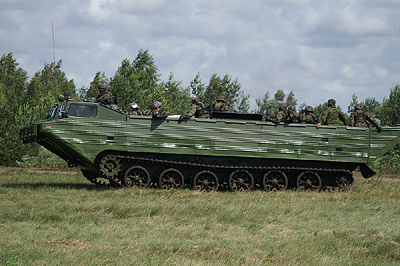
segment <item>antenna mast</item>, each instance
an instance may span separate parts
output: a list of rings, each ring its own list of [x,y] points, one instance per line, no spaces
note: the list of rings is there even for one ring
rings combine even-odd
[[[58,100],[57,96],[57,92],[56,87],[57,87],[56,76],[56,72],[55,57],[54,40],[54,30],[53,21],[52,24],[52,30],[53,46],[53,56],[54,72],[54,90],[56,102]]]

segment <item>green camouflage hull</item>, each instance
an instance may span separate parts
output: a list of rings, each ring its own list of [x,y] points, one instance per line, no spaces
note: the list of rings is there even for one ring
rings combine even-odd
[[[237,120],[233,114],[231,119],[192,119],[180,121],[176,115],[159,120],[144,116],[131,116],[119,113],[104,106],[93,103],[77,103],[75,104],[97,107],[97,112],[95,117],[69,116],[40,121],[21,130],[21,137],[24,142],[36,141],[68,162],[85,170],[99,175],[106,174],[104,156],[117,156],[110,161],[118,161],[118,171],[111,171],[114,179],[123,183],[124,173],[135,161],[143,160],[136,165],[142,165],[150,161],[155,164],[157,169],[163,169],[156,160],[161,160],[160,164],[172,165],[181,172],[186,172],[175,165],[193,166],[197,172],[201,164],[208,171],[222,168],[241,169],[249,172],[258,167],[267,170],[272,167],[280,168],[288,177],[290,168],[301,169],[340,170],[352,171],[359,166],[365,167],[370,161],[382,155],[399,142],[400,128],[384,128],[379,134],[375,129],[339,126],[322,126],[318,129],[315,125],[299,124],[279,124],[250,120]],[[183,178],[191,183],[194,174],[189,173]],[[67,111],[73,102],[63,108]],[[373,175],[367,170],[366,177]],[[226,178],[218,178],[223,183]],[[302,170],[293,170],[298,174]],[[129,161],[124,163],[119,161]]]

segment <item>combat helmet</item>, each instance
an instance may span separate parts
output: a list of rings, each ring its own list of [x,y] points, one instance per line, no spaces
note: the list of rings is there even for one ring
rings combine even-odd
[[[193,94],[191,95],[190,96],[190,100],[194,101],[198,99],[197,95]]]
[[[72,93],[70,91],[66,91],[62,94],[64,95],[66,99],[71,99],[72,97]]]
[[[133,102],[129,104],[130,108],[133,109],[138,109],[139,107],[137,103]]]
[[[329,99],[328,102],[328,107],[335,107],[336,103],[337,102],[333,99]]]
[[[217,102],[221,102],[225,103],[225,101],[223,97],[219,96],[216,101]]]
[[[157,101],[153,103],[151,107],[153,109],[160,108],[162,104],[163,103]]]
[[[362,110],[362,105],[360,104],[356,104],[354,107],[355,110]]]
[[[295,112],[296,111],[295,106],[292,105],[288,107],[288,111],[291,112]]]
[[[305,112],[312,112],[313,114],[313,107],[311,106],[306,106],[305,110],[307,111]]]
[[[281,102],[277,104],[279,105],[278,106],[279,110],[286,110],[287,108],[287,107],[286,103]]]
[[[106,84],[99,84],[98,87],[99,90],[106,90],[107,88]]]

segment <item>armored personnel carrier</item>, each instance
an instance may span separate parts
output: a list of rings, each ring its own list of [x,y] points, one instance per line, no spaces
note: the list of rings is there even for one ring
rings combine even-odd
[[[246,191],[257,188],[269,191],[282,190],[291,187],[308,190],[318,190],[324,187],[345,187],[353,182],[353,170],[360,166],[362,175],[367,179],[375,174],[368,166],[369,162],[392,148],[399,142],[400,127],[385,127],[380,133],[376,129],[368,128],[337,126],[318,126],[306,124],[278,124],[262,121],[262,116],[257,114],[213,113],[211,119],[199,119],[195,118],[179,120],[179,116],[170,116],[164,119],[155,119],[150,116],[132,116],[116,111],[101,103],[68,101],[54,106],[46,119],[20,129],[20,136],[24,143],[37,142],[66,161],[72,166],[79,167],[86,178],[93,183],[101,184],[106,180],[113,184],[127,187],[136,186],[144,188],[150,185],[165,189],[189,187],[200,190],[211,191],[221,190]]]

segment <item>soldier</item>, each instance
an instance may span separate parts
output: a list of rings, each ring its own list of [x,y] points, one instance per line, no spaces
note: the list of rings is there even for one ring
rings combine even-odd
[[[99,102],[109,106],[114,110],[121,112],[123,112],[117,105],[116,99],[114,97],[107,89],[107,88],[106,84],[102,84],[98,86],[99,92],[95,99],[95,102]]]
[[[192,104],[191,111],[185,115],[180,117],[180,120],[183,120],[185,118],[189,118],[193,116],[195,116],[195,118],[202,118],[209,119],[210,117],[209,111],[207,107],[204,103],[199,101],[198,96],[194,95],[191,95],[190,97]]]
[[[143,115],[143,114],[140,110],[140,108],[138,104],[134,102],[133,102],[129,104],[129,106],[131,110],[132,111],[128,114],[133,115]]]
[[[382,131],[381,130],[381,128],[377,122],[373,119],[372,119],[368,113],[362,110],[362,105],[360,104],[356,104],[354,108],[355,109],[352,113],[350,117],[350,126],[363,127],[368,127],[369,125],[367,122],[367,120],[377,128],[378,132]]]
[[[280,103],[279,106],[279,110],[275,117],[276,118],[269,119],[274,123],[276,123],[285,122],[287,114],[286,116],[286,112],[287,106],[285,103]]]
[[[333,99],[329,99],[328,102],[328,107],[323,113],[321,117],[321,121],[323,125],[335,125],[335,126],[339,125],[339,119],[345,124],[343,125],[348,125],[348,122],[343,112],[335,106],[337,102]]]
[[[107,88],[106,84],[102,84],[98,86],[99,92],[95,99],[95,102],[100,102],[107,105],[111,106],[116,104],[115,100],[112,94],[107,89]]]
[[[167,118],[170,113],[168,112],[163,113],[165,114],[159,114],[160,109],[162,105],[162,103],[158,102],[154,102],[151,107],[151,110],[145,113],[147,114],[144,115],[151,116],[155,119],[163,119]]]
[[[58,100],[61,102],[67,101],[71,101],[72,99],[72,93],[69,91],[65,91],[64,93],[58,96]]]
[[[292,105],[288,107],[286,119],[286,123],[299,123],[299,115],[296,110],[295,108],[296,107]]]
[[[212,107],[212,111],[226,112],[228,111],[228,107],[225,102],[225,101],[222,97],[218,97],[215,104]]]
[[[67,101],[71,101],[72,99],[72,93],[69,91],[65,91],[63,94],[64,100]]]
[[[319,122],[318,118],[313,113],[313,107],[311,106],[306,106],[306,108],[301,111],[300,116],[300,122],[304,122],[307,124],[318,124]],[[305,116],[304,114],[305,112]]]

